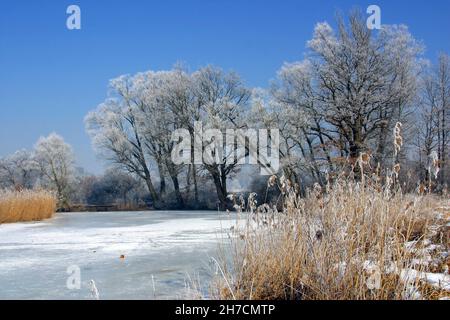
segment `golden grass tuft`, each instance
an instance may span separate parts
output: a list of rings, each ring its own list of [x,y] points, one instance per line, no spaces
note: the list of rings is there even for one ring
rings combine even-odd
[[[223,259],[220,264],[223,273],[213,281],[212,296],[219,299],[248,299],[263,300],[267,299],[336,300],[347,300],[372,299],[381,300],[422,298],[429,299],[450,295],[446,290],[432,288],[419,277],[405,279],[406,270],[415,270],[419,275],[435,268],[443,269],[442,253],[448,252],[448,242],[442,231],[448,220],[436,210],[449,201],[430,195],[405,195],[389,186],[378,185],[374,182],[366,183],[339,179],[323,189],[315,188],[303,199],[292,190],[282,190],[284,197],[282,210],[263,205],[248,216],[248,223],[239,230],[235,229],[237,236],[232,238],[232,259]],[[436,270],[442,273],[446,270]]]
[[[56,211],[56,198],[53,193],[41,190],[38,191],[34,190],[10,191],[6,190],[2,191],[0,189],[0,224],[4,223],[8,223],[28,221],[36,221],[51,218]]]

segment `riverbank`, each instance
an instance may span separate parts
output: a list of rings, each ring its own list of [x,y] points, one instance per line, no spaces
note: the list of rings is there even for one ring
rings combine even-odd
[[[78,204],[74,204],[67,208],[62,208],[58,209],[58,212],[114,212],[125,211],[129,212],[142,211],[150,211],[155,210],[148,206],[134,206],[110,205],[96,205]]]

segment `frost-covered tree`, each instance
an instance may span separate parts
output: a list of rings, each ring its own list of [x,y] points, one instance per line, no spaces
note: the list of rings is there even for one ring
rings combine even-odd
[[[202,123],[205,128],[228,129],[241,128],[244,123],[241,112],[249,97],[249,91],[242,84],[238,76],[233,73],[225,73],[221,69],[209,66],[191,74],[179,67],[166,71],[149,71],[130,76],[122,76],[110,82],[111,89],[109,98],[94,111],[90,112],[86,118],[87,129],[93,140],[94,145],[110,161],[145,180],[151,195],[156,201],[160,199],[166,188],[166,177],[170,181],[178,206],[184,206],[180,176],[185,171],[187,190],[193,184],[195,202],[198,198],[197,176],[200,169],[206,170],[214,180],[220,202],[224,205],[227,195],[226,180],[235,168],[235,164],[210,164],[197,167],[192,160],[188,167],[173,163],[171,156],[174,145],[171,133],[180,128],[188,130],[194,141],[195,123]],[[155,189],[152,174],[156,171],[151,169],[152,164],[158,172],[161,185],[159,194]]]
[[[440,173],[440,179],[441,183],[446,183],[445,179],[448,178],[448,169],[449,165],[448,162],[449,154],[448,156],[450,140],[450,57],[446,54],[441,54],[435,71],[435,83],[437,91],[437,111],[438,115],[436,124],[438,129],[438,136],[437,138],[438,142],[437,153],[441,168]]]
[[[139,87],[135,99],[138,106],[138,110],[139,124],[142,130],[146,148],[148,153],[156,162],[160,173],[161,181],[165,181],[165,175],[167,175],[171,181],[178,206],[182,207],[185,203],[182,195],[179,176],[182,170],[181,166],[177,165],[172,161],[171,156],[174,145],[172,138],[172,134],[177,128],[189,128],[189,121],[184,117],[189,114],[192,94],[190,76],[181,69],[177,68],[173,70],[161,72],[148,72],[139,74],[135,76],[135,81]]]
[[[336,30],[325,22],[316,25],[312,39],[308,43],[308,52],[303,62],[285,63],[279,71],[268,96],[254,98],[252,114],[253,122],[266,127],[277,126],[280,131],[280,154],[285,176],[301,185],[308,177],[320,183],[324,182],[326,172],[332,172],[339,169],[338,165],[347,159],[354,161],[363,151],[372,154],[374,161],[382,166],[391,165],[393,152],[392,134],[395,124],[399,121],[404,123],[403,128],[404,139],[410,138],[406,133],[413,132],[416,128],[411,120],[412,107],[417,102],[418,80],[425,65],[421,58],[423,46],[412,37],[406,26],[383,26],[381,30],[368,30],[365,19],[357,12],[353,12],[347,21],[338,17]],[[403,148],[400,156],[405,157],[407,148]]]
[[[313,179],[322,183],[323,178],[321,172],[325,170],[333,170],[331,162],[331,154],[333,150],[333,146],[330,142],[332,135],[326,131],[325,115],[318,108],[319,104],[313,88],[313,66],[309,60],[293,63],[287,63],[282,67],[278,73],[278,79],[274,84],[271,91],[273,99],[279,106],[275,109],[279,114],[278,118],[285,119],[285,124],[280,125],[285,140],[291,140],[295,149],[289,153],[287,157],[292,158],[293,154],[297,154],[299,159],[296,163],[301,163],[304,168],[310,172]]]
[[[21,189],[22,188],[30,189],[33,188],[39,175],[37,166],[33,160],[33,154],[26,150],[19,150],[13,154],[0,159],[0,187]]]
[[[54,133],[53,133],[46,137],[41,137],[37,142],[34,148],[34,159],[40,170],[43,180],[43,184],[56,191],[58,196],[60,207],[67,207],[69,203],[71,186],[74,170],[74,156],[72,148],[69,144],[66,143],[62,137]]]
[[[226,73],[222,69],[211,66],[207,66],[194,73],[192,76],[195,84],[195,96],[196,96],[203,115],[201,119],[203,130],[210,129],[216,129],[223,133],[228,129],[247,129],[245,118],[246,108],[250,98],[251,93],[249,89],[244,86],[242,81],[238,75],[234,72]],[[217,152],[215,155],[218,161],[204,161],[203,165],[213,179],[219,201],[222,208],[227,207],[227,198],[228,192],[227,185],[227,181],[237,168],[237,161],[228,161],[229,158],[234,157],[234,153],[232,149],[223,149],[224,152]],[[218,142],[212,138],[202,143],[204,147]],[[224,147],[219,143],[218,148]]]
[[[173,146],[171,139],[172,132],[180,126],[185,124],[183,120],[183,114],[188,114],[190,110],[180,110],[182,105],[186,103],[185,97],[188,93],[185,81],[189,82],[189,76],[179,70],[152,72],[150,71],[137,74],[133,76],[122,76],[111,81],[110,97],[94,111],[89,113],[86,119],[87,128],[93,140],[94,145],[99,149],[108,160],[143,179],[147,186],[152,199],[157,202],[161,199],[166,190],[166,175],[168,175],[172,183],[177,202],[182,206],[184,201],[181,192],[179,177],[180,169],[171,160],[171,153]],[[160,186],[158,193],[154,185],[154,174],[156,170],[159,174]]]
[[[280,165],[284,175],[291,180],[299,183],[305,179],[305,174],[312,173],[313,177],[316,172],[314,169],[316,164],[315,160],[310,162],[310,156],[305,149],[304,133],[309,126],[308,117],[296,104],[287,103],[276,96],[271,97],[268,91],[260,89],[253,90],[251,106],[252,106],[248,119],[251,126],[255,128],[262,128],[270,130],[275,128],[279,130],[280,142],[279,150],[280,152]]]
[[[343,19],[338,19],[337,32],[328,23],[320,23],[315,27],[313,39],[307,43],[311,51],[309,58],[313,67],[314,94],[318,113],[322,114],[328,126],[327,130],[336,142],[344,142],[343,149],[348,156],[355,158],[363,151],[371,151],[378,162],[382,162],[386,155],[385,146],[396,122],[403,119],[415,93],[417,75],[420,70],[420,55],[423,47],[411,36],[406,26],[384,26],[376,33],[366,27],[365,20],[357,13],[352,13],[347,24]]]
[[[436,125],[438,115],[436,99],[437,95],[437,89],[433,80],[430,76],[425,76],[422,81],[422,89],[419,107],[419,119],[421,125],[418,128],[419,147],[424,154],[427,158],[437,146],[437,139],[438,131]]]
[[[150,162],[145,148],[143,131],[140,125],[138,113],[138,108],[135,101],[135,85],[131,76],[122,76],[110,81],[110,97],[93,111],[88,114],[85,120],[88,132],[92,138],[94,147],[108,160],[124,169],[128,172],[136,175],[144,180],[151,196],[154,202],[158,202],[160,198],[154,186],[154,180],[151,173]]]
[[[438,159],[440,168],[438,178],[439,182],[443,184],[448,183],[448,157],[450,138],[450,62],[448,55],[440,54],[437,65],[430,68],[422,77],[418,108],[417,107],[416,140],[416,145],[419,150],[419,166],[421,169],[421,176],[426,182],[428,173],[427,168],[432,153],[435,152]]]

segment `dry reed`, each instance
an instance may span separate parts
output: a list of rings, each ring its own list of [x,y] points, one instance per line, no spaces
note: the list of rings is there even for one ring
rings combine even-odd
[[[24,221],[36,221],[51,218],[56,211],[56,198],[53,193],[41,190],[26,190],[18,191],[0,190],[0,224]]]
[[[284,198],[283,211],[264,205],[255,210],[249,210],[249,220],[245,227],[232,231],[237,233],[233,239],[232,260],[223,259],[220,266],[224,272],[214,282],[212,296],[221,299],[383,299],[411,299],[415,298],[432,299],[450,295],[445,289],[423,290],[426,284],[420,276],[407,278],[408,270],[413,270],[416,275],[428,272],[447,272],[445,258],[448,253],[448,220],[436,208],[447,208],[443,200],[431,195],[404,195],[391,184],[381,185],[375,180],[366,176],[366,184],[341,178],[323,188],[317,185],[303,198],[299,198],[290,184],[280,179],[280,188]]]
[[[370,154],[362,152],[358,160],[360,179],[353,179],[343,172],[332,182],[330,175],[324,188],[317,184],[304,197],[300,197],[292,183],[283,176],[279,179],[275,176],[269,179],[268,187],[278,186],[282,196],[282,210],[265,204],[255,209],[254,198],[248,200],[247,209],[243,200],[234,204],[238,211],[248,210],[248,221],[244,228],[234,229],[232,260],[222,259],[221,276],[214,281],[212,296],[221,299],[293,299],[310,300],[373,299],[380,300],[403,299],[435,299],[450,296],[449,263],[449,207],[448,199],[436,197],[419,189],[418,195],[404,195],[397,180],[402,167],[396,161],[402,145],[401,123],[397,123],[394,130],[394,161],[392,169],[383,179],[380,175],[379,164],[374,172],[370,165]],[[428,277],[446,280],[444,286],[437,280],[431,286]],[[435,160],[433,164],[435,179],[439,170]],[[356,163],[351,163],[354,170]]]

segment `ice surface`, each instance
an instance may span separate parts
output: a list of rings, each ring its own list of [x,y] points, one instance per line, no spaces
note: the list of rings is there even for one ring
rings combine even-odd
[[[63,213],[59,214],[53,219],[41,222],[8,224],[0,225],[0,299],[90,299],[90,280],[95,280],[101,299],[151,299],[182,298],[186,295],[185,285],[193,279],[205,288],[203,294],[207,294],[208,281],[214,268],[209,265],[211,256],[218,256],[218,241],[228,242],[227,230],[236,223],[236,217],[217,212],[193,211],[162,211],[156,212]],[[68,277],[67,268],[73,265],[79,266],[81,271],[81,290],[69,290],[66,285]]]

